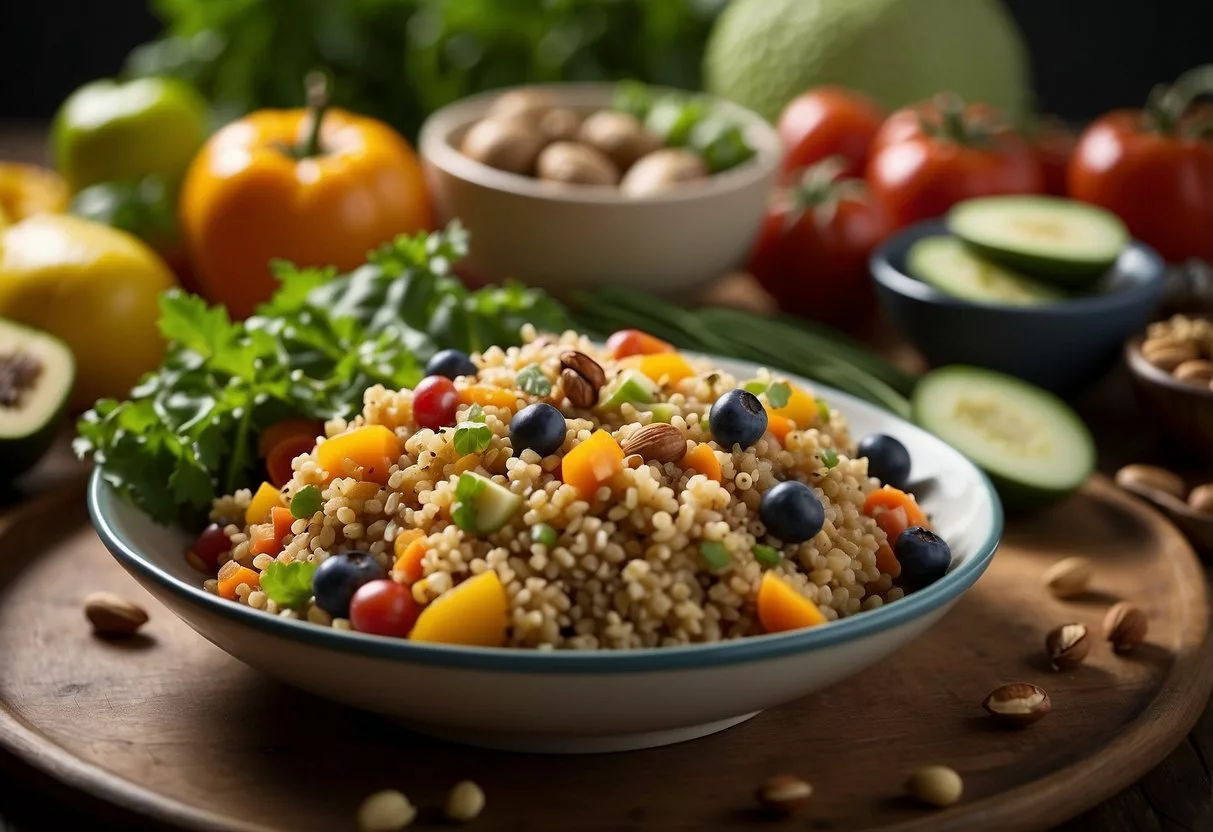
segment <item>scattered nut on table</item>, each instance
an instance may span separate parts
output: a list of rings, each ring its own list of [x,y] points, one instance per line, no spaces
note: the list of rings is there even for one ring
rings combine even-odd
[[[963,793],[963,782],[959,774],[951,768],[940,765],[929,765],[919,769],[912,774],[906,784],[906,790],[912,797],[925,804],[941,808],[949,806],[959,801]]]
[[[1121,468],[1115,475],[1115,482],[1123,488],[1131,490],[1144,488],[1168,494],[1178,499],[1183,500],[1187,491],[1183,479],[1173,472],[1156,466],[1141,464],[1130,464]]]
[[[148,614],[140,607],[113,593],[107,592],[92,592],[84,599],[84,613],[93,626],[94,633],[107,636],[116,636],[131,635],[150,619]]]
[[[448,819],[458,822],[469,822],[475,819],[484,809],[486,800],[483,790],[474,781],[462,781],[453,786],[447,796],[444,807],[445,814]]]
[[[1087,588],[1093,573],[1093,564],[1084,557],[1069,557],[1055,563],[1042,575],[1042,581],[1052,594],[1059,598],[1071,598],[1082,594]]]
[[[1080,665],[1089,653],[1091,645],[1088,628],[1080,623],[1068,623],[1060,626],[1051,631],[1046,638],[1046,649],[1052,668],[1057,671],[1071,669]]]
[[[786,816],[793,814],[807,803],[812,794],[812,788],[810,784],[792,775],[783,774],[768,778],[755,792],[755,798],[764,810],[772,814]]]
[[[1187,501],[1190,508],[1197,513],[1213,515],[1213,482],[1195,487],[1188,496]]]
[[[356,820],[358,832],[395,832],[409,826],[416,817],[417,811],[404,794],[396,790],[386,789],[372,794],[363,801],[357,812]]]
[[[1131,651],[1139,644],[1143,642],[1148,629],[1148,621],[1144,612],[1137,606],[1129,602],[1118,602],[1107,611],[1104,621],[1104,631],[1106,639],[1111,643],[1115,652],[1124,654]]]
[[[1038,721],[1048,714],[1051,709],[1051,701],[1047,692],[1038,686],[1027,683],[1012,683],[997,688],[988,695],[982,704],[983,708],[1000,722],[1013,727],[1024,727]]]

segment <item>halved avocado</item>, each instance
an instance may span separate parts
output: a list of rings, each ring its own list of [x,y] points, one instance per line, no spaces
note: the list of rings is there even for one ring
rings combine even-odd
[[[976,303],[1019,306],[1029,306],[1060,302],[1066,299],[1066,295],[1054,286],[1031,279],[1008,268],[979,257],[955,237],[942,235],[922,238],[912,246],[906,256],[906,268],[911,275],[954,297]]]
[[[0,318],[0,477],[8,480],[32,467],[45,453],[54,441],[64,416],[75,375],[75,363],[69,348],[60,340],[46,333]]]

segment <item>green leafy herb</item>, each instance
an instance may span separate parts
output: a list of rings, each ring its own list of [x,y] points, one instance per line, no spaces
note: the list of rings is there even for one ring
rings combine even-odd
[[[473,404],[469,410],[466,418],[456,426],[453,438],[453,444],[456,451],[461,455],[481,453],[489,447],[493,434],[491,429],[485,424],[483,409],[477,404]]]
[[[485,481],[468,473],[463,473],[457,482],[455,492],[456,501],[452,507],[451,513],[453,521],[457,527],[464,531],[473,533],[477,532],[477,515],[475,501],[477,497],[486,487]]]
[[[827,447],[820,450],[820,457],[822,462],[827,469],[831,469],[837,465],[839,461],[838,453],[832,448]]]
[[[755,151],[747,142],[740,126],[718,115],[711,115],[693,126],[689,139],[689,146],[701,156],[710,173],[718,173],[735,167],[747,161],[755,155]]]
[[[754,557],[759,563],[767,567],[774,567],[779,565],[782,560],[782,553],[773,547],[762,544],[755,544],[751,550]]]
[[[743,384],[743,389],[751,393],[756,396],[759,396],[766,392],[768,386],[768,382],[758,379],[748,381]]]
[[[553,527],[545,523],[540,523],[533,526],[531,530],[531,536],[533,541],[548,547],[554,546],[558,538],[557,533]]]
[[[552,383],[544,374],[539,364],[533,363],[524,368],[517,374],[516,379],[519,388],[532,395],[542,397],[549,395],[552,389]]]
[[[312,579],[317,567],[313,562],[297,561],[288,564],[276,561],[268,566],[260,575],[260,585],[263,592],[280,607],[295,609],[305,604],[312,594]]]
[[[466,253],[466,234],[456,222],[443,231],[401,237],[371,253],[367,264],[342,277],[332,269],[298,268],[281,262],[273,266],[282,285],[257,314],[242,322],[231,322],[224,308],[174,289],[160,297],[160,329],[169,343],[163,365],[142,379],[128,401],[102,400],[80,420],[74,447],[79,456],[91,456],[117,492],[161,523],[201,524],[214,497],[258,482],[263,468],[256,451],[258,433],[281,418],[350,418],[360,411],[365,388],[378,383],[390,388],[411,387],[420,379],[422,365],[439,348],[457,348],[469,353],[493,345],[519,344],[519,328],[528,321],[543,331],[561,331],[570,325],[562,308],[544,293],[512,285],[469,291],[451,274],[451,265]]]
[[[291,501],[290,508],[292,516],[298,519],[309,519],[323,507],[323,501],[321,491],[317,486],[309,485],[297,491]]]
[[[702,541],[699,546],[699,554],[712,570],[721,570],[727,567],[731,561],[731,556],[724,544],[718,541]]]
[[[830,406],[825,400],[818,398],[816,401],[819,415],[823,423],[828,423],[830,419]]]
[[[772,406],[777,409],[785,407],[787,405],[791,395],[791,386],[786,382],[781,381],[770,384],[765,391],[768,400]]]

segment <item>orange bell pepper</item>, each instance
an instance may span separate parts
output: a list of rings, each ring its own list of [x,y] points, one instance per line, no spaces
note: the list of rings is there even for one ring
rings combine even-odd
[[[760,622],[767,633],[773,633],[815,626],[826,623],[826,619],[814,602],[803,596],[792,586],[773,572],[763,573],[757,600],[757,611]]]
[[[235,561],[230,561],[220,569],[218,576],[218,594],[222,597],[233,601],[237,596],[237,590],[240,584],[245,583],[252,589],[260,589],[260,573],[254,570],[239,564]]]
[[[609,432],[599,429],[588,438],[573,448],[562,460],[562,481],[576,487],[586,499],[592,499],[600,486],[623,469],[624,452]]]
[[[682,467],[692,469],[717,482],[722,482],[722,469],[713,449],[705,443],[696,445],[685,454],[680,463]]]
[[[487,385],[472,385],[457,392],[461,404],[475,404],[485,407],[491,406],[512,411],[517,405],[517,398],[516,394],[506,389]]]
[[[925,514],[913,496],[891,486],[885,485],[869,494],[865,500],[862,513],[875,518],[883,512],[904,509],[905,519],[907,526],[916,526],[929,528],[929,524]]]
[[[382,485],[388,482],[390,466],[397,462],[402,451],[400,439],[385,425],[373,424],[356,428],[328,439],[315,450],[316,460],[327,474],[327,481],[345,475],[345,460],[349,459],[363,468],[362,480]]]
[[[205,144],[187,171],[180,197],[181,227],[194,273],[203,296],[226,305],[233,318],[248,317],[278,286],[267,264],[281,257],[301,266],[334,266],[345,272],[365,261],[366,252],[401,234],[432,228],[432,212],[420,165],[410,144],[383,122],[327,107],[325,84],[309,77],[309,109],[257,111],[224,127]]]

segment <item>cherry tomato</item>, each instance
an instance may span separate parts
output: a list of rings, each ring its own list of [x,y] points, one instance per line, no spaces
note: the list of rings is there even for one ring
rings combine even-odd
[[[1069,162],[1077,142],[1077,134],[1062,122],[1052,119],[1043,119],[1037,125],[1031,143],[1042,171],[1046,193],[1056,196],[1068,196],[1067,175]]]
[[[436,431],[443,427],[454,425],[459,401],[458,394],[452,381],[442,376],[428,376],[421,381],[414,390],[413,407],[414,418],[420,426]]]
[[[785,149],[783,169],[789,180],[799,170],[836,155],[842,156],[847,162],[841,173],[846,176],[861,176],[866,164],[870,145],[883,120],[883,113],[876,103],[862,94],[836,86],[822,86],[807,91],[791,101],[782,112],[777,128]]]
[[[191,546],[189,551],[208,574],[215,574],[218,570],[218,560],[220,556],[231,549],[231,541],[223,527],[216,523],[211,523],[200,533]]]
[[[316,445],[316,434],[300,433],[286,437],[273,446],[266,458],[266,465],[269,482],[280,488],[290,481],[293,474],[292,461],[298,456],[312,451]]]
[[[324,425],[322,421],[300,418],[288,418],[274,423],[264,430],[258,438],[258,455],[262,458],[267,458],[274,447],[288,437],[300,434],[310,435],[314,446],[316,438],[324,434]]]
[[[349,618],[353,629],[362,632],[385,636],[404,638],[409,635],[421,611],[421,607],[415,602],[410,588],[389,579],[378,579],[364,584],[357,589],[350,602]]]
[[[868,269],[868,257],[872,250],[892,229],[884,207],[867,195],[860,180],[836,180],[838,166],[829,161],[809,169],[801,186],[779,194],[766,216],[748,269],[779,302],[783,310],[846,327],[865,323],[875,305]]]
[[[1211,91],[1190,83],[1197,79],[1187,75],[1170,87],[1153,92],[1143,111],[1124,110],[1108,113],[1090,125],[1080,138],[1067,171],[1070,197],[1105,207],[1120,216],[1132,234],[1154,247],[1169,262],[1180,262],[1193,257],[1213,262],[1213,142],[1202,128],[1208,108],[1194,104],[1195,95]]]
[[[613,358],[618,359],[630,356],[666,353],[675,351],[672,345],[644,332],[634,329],[625,329],[613,333],[606,341],[607,350]]]
[[[869,161],[866,178],[875,197],[886,207],[895,228],[942,215],[956,203],[971,197],[1043,192],[1043,176],[1038,161],[1027,143],[1008,130],[979,116],[972,117],[973,107],[966,108],[957,101],[944,99],[933,104],[939,120],[932,122],[928,117],[912,132],[905,126],[890,131]]]

